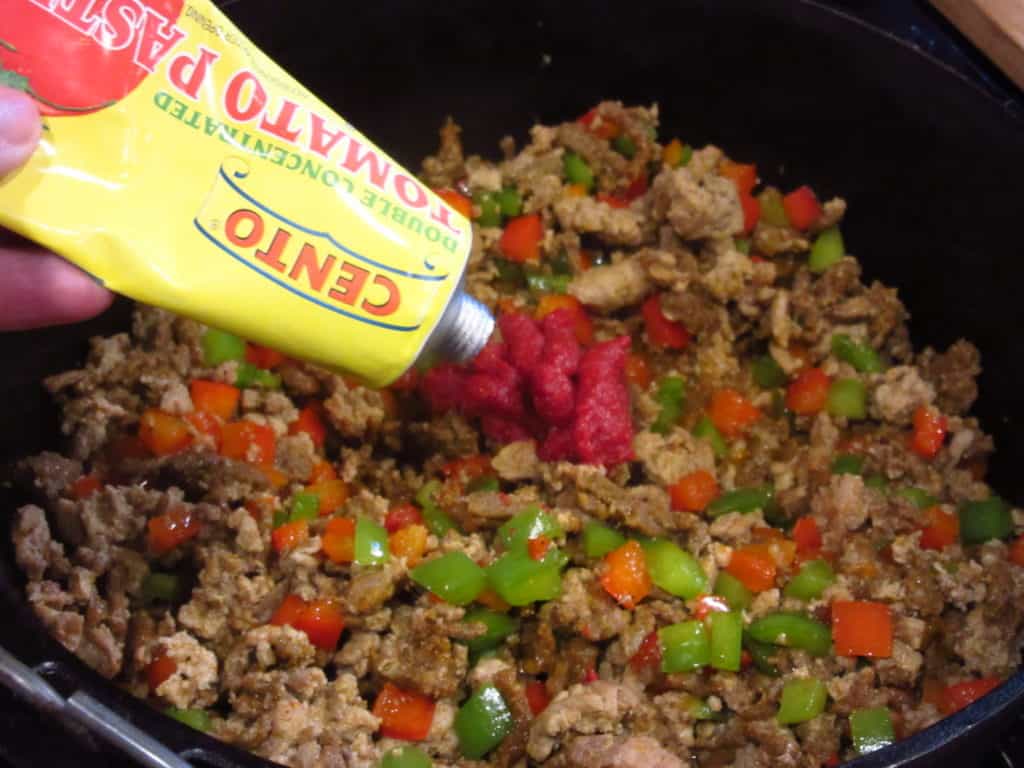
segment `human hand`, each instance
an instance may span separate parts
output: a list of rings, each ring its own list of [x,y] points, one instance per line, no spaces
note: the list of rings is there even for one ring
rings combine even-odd
[[[75,322],[96,316],[112,302],[112,294],[71,263],[12,233],[0,229],[0,330],[20,330]],[[34,101],[23,92],[0,86],[0,181],[27,161],[37,146],[41,133],[41,119]]]

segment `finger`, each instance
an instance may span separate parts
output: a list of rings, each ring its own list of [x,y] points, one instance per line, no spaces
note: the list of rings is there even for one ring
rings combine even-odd
[[[95,316],[108,307],[114,295],[72,264],[49,252],[0,247],[0,311],[0,331],[20,330],[76,322]]]
[[[35,102],[23,92],[4,86],[0,86],[0,176],[5,175],[25,163],[35,150],[41,134],[41,117]]]

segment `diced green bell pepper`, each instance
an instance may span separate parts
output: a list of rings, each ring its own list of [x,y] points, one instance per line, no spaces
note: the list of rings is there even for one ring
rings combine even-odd
[[[1000,497],[991,497],[980,501],[969,501],[961,503],[958,509],[960,536],[962,542],[966,545],[980,544],[993,539],[1005,539],[1013,533],[1013,521],[1010,506]]]
[[[164,602],[171,603],[181,599],[183,590],[181,579],[178,574],[170,573],[150,572],[144,578],[141,585],[141,595],[146,602]]]
[[[835,575],[831,565],[825,560],[819,559],[805,562],[801,566],[799,571],[788,583],[784,589],[784,596],[805,601],[816,599],[835,581]]]
[[[277,528],[289,521],[290,516],[288,510],[284,509],[279,509],[274,512],[272,519],[272,528]]]
[[[723,437],[719,431],[708,416],[704,416],[696,425],[692,432],[695,437],[707,440],[711,447],[715,456],[720,459],[725,458],[728,454],[728,447]]]
[[[713,519],[731,512],[749,513],[758,509],[765,510],[773,503],[774,491],[771,486],[760,486],[762,487],[741,488],[723,494],[709,504],[706,510],[707,515]]]
[[[885,491],[888,486],[888,481],[882,474],[873,474],[864,478],[864,486],[881,491]]]
[[[685,393],[686,389],[684,380],[676,376],[667,376],[659,381],[655,395],[655,399],[661,406],[657,417],[650,427],[650,431],[660,434],[667,434],[678,421],[682,414],[685,400]]]
[[[427,754],[417,747],[407,745],[402,747],[395,748],[386,753],[381,762],[379,768],[432,768],[432,763]]]
[[[529,540],[543,535],[552,540],[564,536],[564,531],[558,523],[550,514],[533,506],[518,513],[499,527],[497,533],[497,538],[506,552],[525,552]]]
[[[527,286],[532,293],[540,295],[547,294],[565,294],[571,281],[571,276],[566,274],[546,274],[539,272],[527,272],[526,275]]]
[[[482,227],[497,227],[501,226],[502,216],[501,205],[495,192],[481,190],[473,193],[473,201],[475,205],[481,211],[475,220],[478,225]]]
[[[836,227],[832,227],[821,232],[813,243],[809,257],[808,264],[811,271],[820,274],[841,260],[845,254],[845,248],[840,230]]]
[[[740,611],[749,608],[754,597],[748,588],[737,578],[725,570],[721,570],[718,574],[714,588],[714,594],[718,595],[725,599],[729,606],[734,610]]]
[[[487,578],[497,594],[510,605],[520,607],[536,602],[552,600],[561,594],[561,567],[566,561],[552,558],[550,554],[541,561],[535,561],[525,552],[510,551],[487,568]]]
[[[760,204],[760,219],[770,226],[788,227],[790,224],[783,205],[783,197],[780,191],[774,187],[766,187],[757,197]]]
[[[876,708],[854,710],[849,718],[852,741],[857,752],[862,755],[875,751],[895,742],[895,732],[892,720],[888,709],[884,707]]]
[[[594,181],[594,177],[592,169],[580,155],[571,152],[565,154],[563,158],[563,167],[566,178],[572,184],[581,184],[588,192],[593,187]]]
[[[788,380],[787,376],[776,360],[768,353],[755,359],[752,364],[751,369],[752,376],[756,384],[763,389],[775,389],[786,385]]]
[[[802,613],[788,612],[776,612],[765,616],[753,622],[748,629],[750,636],[760,642],[805,650],[812,655],[821,656],[827,654],[832,644],[831,630],[828,626]]]
[[[500,490],[500,484],[497,476],[488,475],[476,478],[469,483],[466,489],[467,493],[486,492],[496,492]]]
[[[164,710],[164,714],[198,731],[207,732],[211,729],[212,725],[211,717],[207,711],[202,709],[181,709],[173,707],[169,707]]]
[[[309,521],[316,520],[319,515],[319,508],[320,500],[318,495],[311,493],[296,493],[291,500],[291,509],[288,517],[288,521],[293,522],[304,520]]]
[[[839,359],[850,364],[857,371],[863,373],[881,373],[885,367],[878,353],[868,345],[856,342],[848,334],[833,334],[831,341],[832,353]]]
[[[439,480],[431,480],[422,486],[415,496],[415,501],[421,508],[424,522],[429,531],[439,537],[443,537],[447,531],[456,528],[454,521],[441,509],[436,500],[442,484]]]
[[[653,583],[670,594],[688,599],[708,591],[708,582],[707,577],[698,561],[689,553],[670,541],[663,539],[654,539],[643,545],[647,568]]]
[[[770,677],[779,677],[779,671],[772,658],[777,649],[773,644],[759,642],[749,635],[749,631],[743,632],[743,647],[751,654],[751,658],[755,668],[761,673]]]
[[[231,360],[244,360],[246,349],[245,341],[236,335],[214,328],[207,328],[200,341],[203,352],[204,364],[209,368]]]
[[[915,487],[905,487],[897,490],[896,494],[908,500],[918,509],[925,509],[938,503],[938,500],[922,489]]]
[[[824,711],[827,700],[827,689],[824,682],[815,678],[797,678],[787,681],[784,685],[777,717],[778,722],[783,725],[790,725],[806,722],[818,716]]]
[[[410,578],[446,602],[457,605],[465,605],[473,601],[486,586],[487,578],[485,571],[464,553],[459,551],[448,553],[420,565],[410,571]]]
[[[627,540],[620,533],[600,523],[592,521],[585,524],[583,531],[583,545],[586,556],[590,558],[600,558],[624,544]]]
[[[708,634],[703,622],[694,620],[682,622],[664,627],[657,631],[662,653],[661,670],[666,673],[689,672],[702,668],[710,663],[711,653]]]
[[[519,216],[522,212],[522,197],[518,189],[514,187],[507,187],[496,193],[496,198],[499,204],[502,215],[509,217]]]
[[[494,258],[493,263],[497,272],[498,279],[503,283],[507,283],[513,287],[520,288],[526,286],[526,274],[523,265],[520,263],[501,258]]]
[[[861,475],[863,470],[864,457],[852,454],[842,454],[832,462],[831,469],[831,474],[844,474]]]
[[[563,276],[572,276],[573,272],[572,264],[566,250],[560,249],[555,256],[549,258],[548,263],[553,274]]]
[[[503,642],[505,638],[517,631],[519,625],[517,620],[505,614],[481,608],[466,613],[463,620],[466,623],[482,623],[488,631],[484,635],[468,640],[467,645],[470,651],[478,653],[496,648]]]
[[[734,246],[736,250],[745,255],[750,254],[751,242],[749,238],[734,238]]]
[[[359,516],[356,523],[354,542],[354,561],[360,565],[378,565],[386,562],[390,555],[387,529],[379,524],[367,518]]]
[[[710,634],[710,665],[717,669],[736,672],[740,670],[742,650],[743,620],[742,613],[737,611],[721,612],[716,611],[709,614],[708,619]]]
[[[498,689],[492,685],[486,685],[475,691],[463,704],[455,716],[454,728],[462,754],[469,759],[478,760],[500,744],[512,729],[514,723],[512,713]]]
[[[826,409],[832,416],[841,416],[853,420],[865,419],[867,412],[867,391],[864,383],[856,379],[839,379],[831,383],[827,392]]]
[[[635,156],[637,148],[633,139],[625,134],[621,134],[612,140],[611,145],[616,152],[628,159],[632,159]]]
[[[238,365],[235,385],[241,388],[281,389],[281,379],[279,375],[270,371],[260,368],[248,362],[242,361]]]

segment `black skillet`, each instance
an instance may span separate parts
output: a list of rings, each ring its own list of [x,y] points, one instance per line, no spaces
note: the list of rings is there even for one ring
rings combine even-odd
[[[679,136],[691,144],[716,143],[740,160],[757,162],[763,179],[788,188],[807,181],[824,196],[843,194],[851,205],[843,231],[849,249],[863,261],[866,275],[896,286],[913,315],[912,330],[916,343],[944,346],[961,336],[974,340],[983,353],[982,395],[976,412],[999,446],[990,470],[993,483],[1007,498],[1024,502],[1024,440],[1016,426],[1024,421],[1024,355],[1016,335],[1024,331],[1024,267],[1017,225],[1024,216],[1024,124],[986,94],[917,51],[832,11],[800,0],[721,0],[577,4],[531,1],[481,4],[464,0],[428,4],[412,0],[359,4],[314,0],[285,4],[277,0],[226,1],[227,11],[265,50],[386,149],[411,166],[435,146],[437,126],[450,113],[462,124],[469,151],[495,154],[497,138],[509,132],[521,139],[534,121],[556,122],[578,114],[603,97],[661,105],[662,136]],[[267,764],[181,727],[102,681],[51,640],[26,607],[6,534],[0,559],[0,599],[6,620],[2,643],[64,693],[82,689],[196,763],[228,766]],[[55,416],[38,383],[42,376],[77,365],[88,336],[125,327],[127,308],[122,304],[96,322],[73,328],[12,335],[0,338],[7,370],[0,385],[0,460],[58,445]],[[1024,706],[1024,674],[1019,673],[996,692],[936,726],[856,762],[857,766],[916,765],[972,760],[992,750],[994,735],[1007,729]],[[55,725],[53,753],[45,743],[33,745],[35,761],[68,749]],[[18,502],[5,491],[8,510]]]

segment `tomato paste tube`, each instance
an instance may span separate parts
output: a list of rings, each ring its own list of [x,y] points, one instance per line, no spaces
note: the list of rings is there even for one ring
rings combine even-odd
[[[0,82],[27,91],[39,104],[45,126],[41,145],[28,164],[0,184],[0,223],[64,255],[116,292],[193,317],[286,352],[354,373],[373,386],[391,382],[427,350],[462,359],[473,356],[488,338],[494,323],[486,309],[459,289],[471,246],[471,224],[258,50],[207,0],[8,0],[0,33]]]

